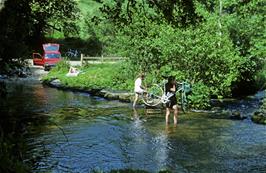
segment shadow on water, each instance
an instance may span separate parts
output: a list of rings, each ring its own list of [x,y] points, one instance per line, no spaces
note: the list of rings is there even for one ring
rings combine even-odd
[[[107,171],[127,168],[157,172],[161,170],[170,170],[174,172],[266,172],[266,126],[254,124],[249,121],[233,121],[226,118],[219,118],[219,114],[201,113],[179,114],[179,122],[176,127],[172,124],[165,126],[164,111],[151,112],[142,108],[133,110],[129,104],[92,97],[85,93],[66,92],[50,88],[46,88],[39,84],[33,84],[18,87],[14,85],[10,89],[15,94],[9,95],[10,99],[7,104],[19,110],[27,110],[31,116],[46,116],[45,122],[32,128],[26,140],[28,148],[24,162],[32,166],[33,172],[90,172],[94,170]]]
[[[233,121],[226,119],[211,119],[205,114],[192,114],[180,115],[179,123],[175,128],[173,125],[165,126],[163,114],[146,114],[144,109],[132,110],[122,106],[106,109],[99,109],[83,108],[86,116],[77,116],[73,119],[66,119],[62,121],[61,127],[64,129],[65,135],[57,128],[52,129],[48,128],[35,138],[38,144],[42,142],[49,154],[45,157],[41,155],[36,167],[36,172],[43,170],[52,170],[56,172],[85,172],[96,170],[109,171],[113,169],[124,169],[128,168],[145,170],[153,172],[166,169],[175,172],[244,172],[261,171],[265,170],[266,164],[266,159],[265,155],[266,147],[265,143],[266,137],[265,127],[245,122]],[[69,109],[61,109],[59,112],[63,114],[64,111],[69,111]],[[36,146],[34,142],[30,144]],[[77,112],[81,112],[79,108]]]

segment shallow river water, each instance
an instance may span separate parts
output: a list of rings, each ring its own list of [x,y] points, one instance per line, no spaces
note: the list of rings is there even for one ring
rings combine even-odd
[[[230,120],[225,115],[210,113],[198,113],[180,114],[178,124],[175,128],[172,123],[167,127],[164,122],[164,111],[147,111],[143,107],[133,110],[131,104],[107,100],[91,96],[86,93],[63,91],[42,86],[39,82],[29,82],[21,81],[8,83],[9,93],[6,105],[16,107],[18,113],[30,113],[35,115],[48,117],[45,124],[32,129],[26,140],[29,148],[25,162],[32,162],[34,172],[69,172],[78,173],[97,171],[108,171],[116,169],[137,169],[155,172],[162,170],[169,170],[173,172],[200,172],[204,173],[221,172],[266,172],[266,126],[254,124],[248,119],[241,121]],[[247,107],[243,107],[241,112],[245,113]]]

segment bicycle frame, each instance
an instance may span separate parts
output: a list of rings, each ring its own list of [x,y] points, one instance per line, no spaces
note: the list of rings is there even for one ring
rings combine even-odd
[[[164,83],[163,87],[164,85],[163,90],[164,94],[163,95],[161,98],[161,102],[165,104],[166,103],[170,101],[169,99],[175,94],[171,93],[166,93],[166,89],[165,86],[166,82],[164,80],[163,85]],[[182,83],[177,83],[179,86],[175,93],[177,93],[181,91],[185,92],[184,91],[184,84],[187,82],[180,82]]]
[[[68,56],[73,57],[77,57],[79,53],[78,50],[74,49],[69,49],[66,53]]]
[[[147,93],[144,95],[142,97],[144,103],[149,106],[155,106],[161,103],[165,104],[170,101],[170,98],[175,94],[173,93],[166,93],[166,84],[167,80],[164,80],[162,83],[158,84],[153,84],[151,88],[150,87],[151,91],[150,93],[147,89]],[[185,112],[185,107],[187,104],[186,93],[186,89],[190,88],[189,87],[189,84],[186,82],[180,82],[182,83],[177,83],[178,87],[175,93],[179,92],[180,93],[181,91],[181,106],[183,111]]]

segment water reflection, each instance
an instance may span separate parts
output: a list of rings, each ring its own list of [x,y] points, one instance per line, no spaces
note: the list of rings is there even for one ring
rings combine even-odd
[[[47,158],[44,157],[40,162],[46,165],[44,170],[53,170],[53,172],[87,172],[97,169],[105,171],[113,169],[127,168],[142,169],[154,172],[163,169],[169,169],[175,172],[191,172],[200,170],[200,172],[216,172],[221,170],[227,172],[233,172],[237,168],[240,172],[250,167],[255,166],[261,168],[266,165],[265,155],[259,154],[263,151],[257,148],[266,149],[265,140],[265,128],[262,126],[251,129],[261,134],[257,136],[246,138],[245,133],[250,130],[246,130],[247,124],[241,124],[238,122],[226,120],[216,120],[200,118],[200,115],[191,115],[190,119],[183,119],[177,127],[171,126],[165,126],[163,115],[153,115],[154,120],[146,116],[143,110],[135,111],[130,110],[127,112],[122,109],[105,110],[105,116],[98,115],[91,120],[71,120],[71,123],[63,126],[70,143],[66,143],[63,135],[58,135],[59,131],[54,129],[48,131],[35,140],[45,142],[46,147],[49,148],[50,154]],[[261,161],[257,164],[250,161],[249,157],[254,157],[256,152]],[[42,170],[42,167],[37,167],[36,172]],[[50,164],[58,163],[56,167]],[[124,112],[120,115],[116,112]],[[68,166],[67,170],[62,166]],[[247,159],[238,159],[243,157]]]
[[[223,118],[219,118],[217,114],[211,116],[205,113],[189,114],[179,116],[179,122],[176,127],[172,124],[165,126],[165,114],[159,110],[130,109],[130,104],[96,98],[84,93],[66,92],[50,88],[43,87],[42,85],[33,83],[35,84],[22,86],[24,85],[8,87],[12,92],[8,96],[10,99],[6,105],[14,107],[18,115],[23,115],[22,112],[35,113],[31,115],[44,114],[49,118],[47,125],[32,132],[28,139],[29,151],[28,150],[29,159],[24,161],[35,163],[33,168],[35,172],[90,172],[94,170],[109,171],[113,169],[121,169],[125,168],[140,169],[155,172],[164,169],[168,169],[175,172],[265,172],[266,164],[266,126],[254,124],[249,121],[233,121]]]

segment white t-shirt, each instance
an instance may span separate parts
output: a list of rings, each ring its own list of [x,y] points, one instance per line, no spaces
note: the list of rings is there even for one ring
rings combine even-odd
[[[141,78],[137,78],[135,82],[135,86],[134,91],[138,93],[142,93],[145,91],[141,88],[142,80]]]

